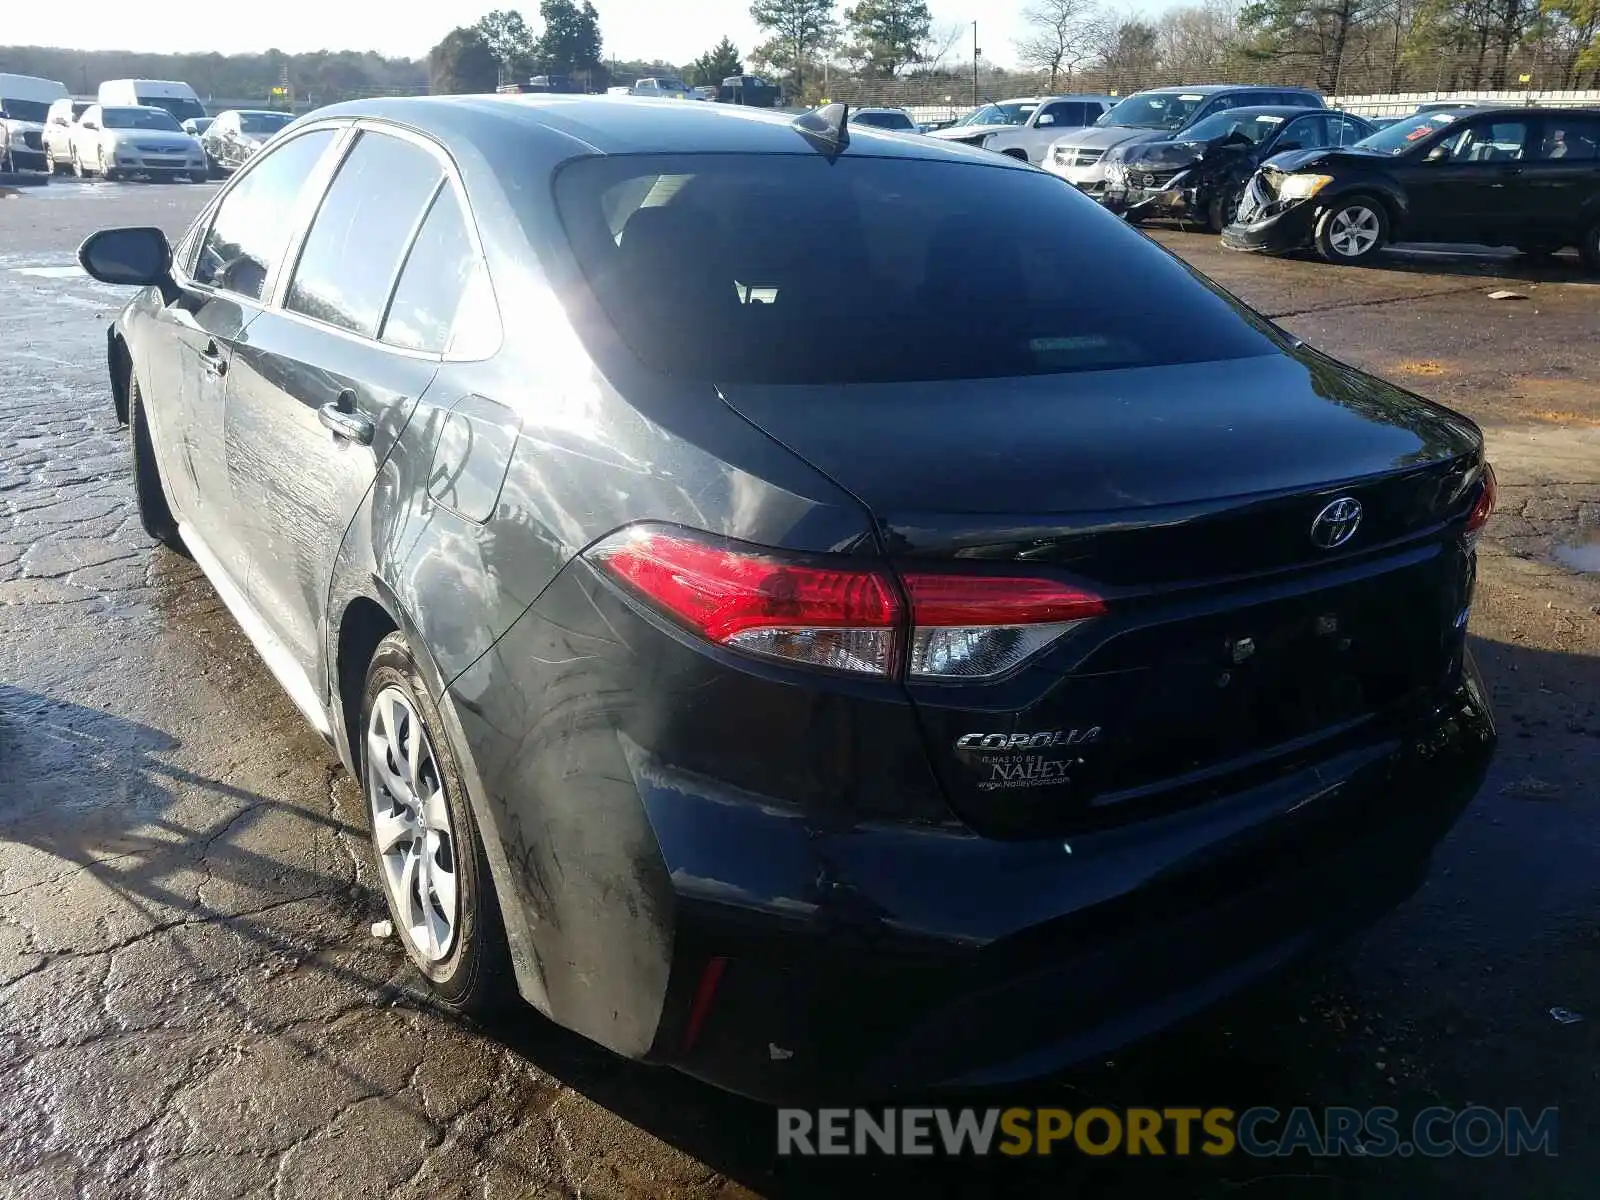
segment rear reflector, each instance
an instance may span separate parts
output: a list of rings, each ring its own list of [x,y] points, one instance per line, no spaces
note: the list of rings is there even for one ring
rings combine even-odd
[[[760,657],[833,670],[893,677],[903,669],[912,679],[971,683],[1007,674],[1086,619],[1105,613],[1105,601],[1090,593],[1045,579],[902,571],[900,578],[910,609],[887,569],[796,559],[758,547],[720,541],[690,530],[637,524],[592,546],[586,556],[618,583],[708,641]]]
[[[912,605],[912,630],[906,671],[914,679],[979,681],[1007,673],[1086,619],[1106,612],[1102,598],[1046,579],[909,573],[902,577]]]

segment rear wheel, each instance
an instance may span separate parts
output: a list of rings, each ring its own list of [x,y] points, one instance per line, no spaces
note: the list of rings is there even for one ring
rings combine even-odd
[[[1355,195],[1335,201],[1323,214],[1316,224],[1315,243],[1318,253],[1327,261],[1349,265],[1370,263],[1387,244],[1389,231],[1387,214],[1381,202],[1369,196]]]
[[[149,536],[178,553],[188,555],[165,493],[154,451],[141,391],[136,377],[129,376],[128,412],[131,438],[135,497],[141,524]]]
[[[508,996],[509,952],[486,859],[456,761],[442,730],[442,723],[403,635],[393,632],[380,643],[369,666],[362,698],[359,757],[382,888],[400,944],[441,1002],[458,1011],[473,1012],[492,1007]]]
[[[1587,232],[1581,242],[1579,247],[1582,260],[1588,270],[1595,273],[1600,273],[1600,221],[1596,221]]]

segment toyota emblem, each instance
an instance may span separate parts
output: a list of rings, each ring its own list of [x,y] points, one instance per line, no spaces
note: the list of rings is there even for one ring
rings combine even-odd
[[[1363,510],[1359,501],[1351,497],[1341,497],[1331,502],[1318,513],[1311,526],[1310,537],[1313,544],[1322,549],[1331,550],[1348,542],[1354,535],[1361,521]]]

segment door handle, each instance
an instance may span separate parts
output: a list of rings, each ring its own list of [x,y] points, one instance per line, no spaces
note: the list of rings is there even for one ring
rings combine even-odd
[[[340,393],[337,400],[323,404],[317,412],[321,423],[341,440],[364,446],[371,445],[375,430],[373,422],[363,415],[355,411],[355,393],[347,390]]]
[[[208,341],[201,355],[202,364],[208,373],[219,377],[227,374],[227,362],[216,342],[212,339]]]

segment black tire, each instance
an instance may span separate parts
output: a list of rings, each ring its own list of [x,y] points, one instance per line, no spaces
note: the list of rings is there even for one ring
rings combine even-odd
[[[189,177],[190,181],[197,184],[209,182],[210,178],[210,171],[198,170],[191,173]]]
[[[88,177],[88,173],[78,153],[74,150],[72,158],[72,172],[74,176],[80,179],[84,179]]]
[[[135,496],[141,523],[147,534],[168,548],[180,554],[188,555],[164,489],[154,451],[138,379],[130,376],[128,406]]]
[[[1596,221],[1589,229],[1580,243],[1579,249],[1581,258],[1585,267],[1592,273],[1600,273],[1600,221]]]
[[[1222,188],[1212,195],[1207,206],[1205,227],[1208,233],[1219,234],[1233,221],[1242,193],[1235,188]]]
[[[459,767],[436,706],[420,676],[408,645],[401,633],[392,633],[381,641],[369,665],[362,696],[359,727],[354,738],[359,758],[362,788],[371,817],[377,789],[368,762],[370,729],[376,702],[389,688],[398,688],[422,722],[451,826],[449,839],[456,887],[456,910],[453,940],[445,957],[429,961],[406,934],[407,917],[393,891],[374,837],[373,850],[379,861],[378,876],[397,939],[441,1004],[457,1012],[473,1014],[495,1009],[514,996],[509,951],[496,893]]]
[[[1374,197],[1363,194],[1354,194],[1339,199],[1327,206],[1316,223],[1314,241],[1317,252],[1326,261],[1343,265],[1364,265],[1373,262],[1389,242],[1389,219],[1384,205]],[[1348,233],[1352,226],[1360,230],[1360,237],[1354,237]],[[1370,242],[1365,239],[1373,231],[1376,235]],[[1341,246],[1360,247],[1350,251]]]

